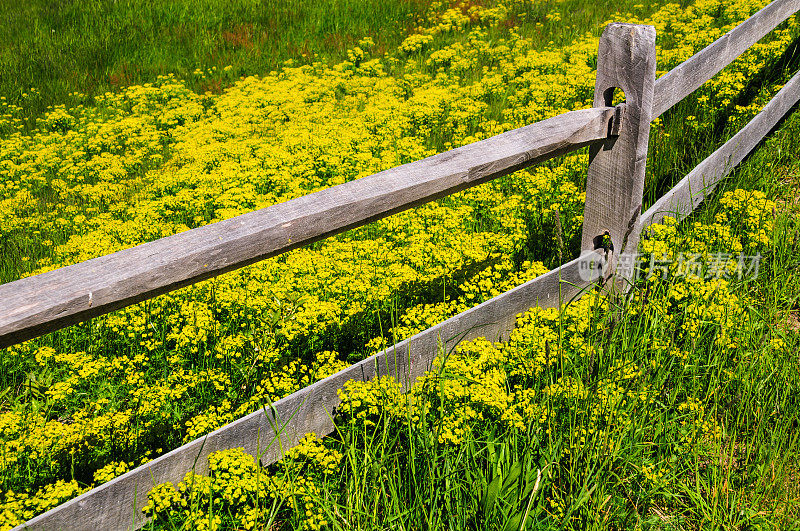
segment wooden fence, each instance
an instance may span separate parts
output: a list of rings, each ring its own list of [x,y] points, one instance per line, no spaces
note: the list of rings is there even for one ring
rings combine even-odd
[[[776,0],[721,38],[656,81],[655,28],[646,25],[610,24],[600,38],[594,108],[567,113],[453,150],[273,206],[88,261],[0,286],[0,348],[5,347],[276,255],[569,152],[590,145],[581,257],[443,322],[274,403],[272,407],[252,413],[160,457],[24,523],[16,529],[127,529],[141,527],[145,520],[141,512],[149,491],[156,483],[180,481],[187,471],[206,472],[209,453],[238,446],[272,464],[308,432],[324,435],[333,431],[332,417],[339,402],[337,391],[349,379],[366,381],[379,375],[394,375],[406,388],[429,367],[438,350],[480,336],[495,340],[507,338],[517,315],[533,306],[556,307],[613,276],[616,254],[635,251],[642,230],[669,214],[682,220],[735,167],[800,99],[800,73],[794,76],[749,124],[694,169],[645,213],[641,211],[650,122],[703,84],[800,8],[800,0]],[[624,90],[626,103],[610,107],[615,87]],[[599,245],[603,236],[610,236],[612,247]],[[627,281],[616,274],[613,287]]]

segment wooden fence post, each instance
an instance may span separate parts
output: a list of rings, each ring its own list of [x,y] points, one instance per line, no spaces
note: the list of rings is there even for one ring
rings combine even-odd
[[[619,288],[633,275],[631,254],[636,252],[639,236],[637,229],[641,212],[656,69],[655,30],[653,26],[613,23],[606,27],[599,41],[598,64],[593,106],[611,106],[616,87],[624,91],[625,103],[620,105],[614,121],[609,124],[611,136],[604,142],[593,145],[590,149],[582,239],[582,252],[603,248],[608,251],[604,275],[616,274]],[[619,259],[625,256],[625,264]]]

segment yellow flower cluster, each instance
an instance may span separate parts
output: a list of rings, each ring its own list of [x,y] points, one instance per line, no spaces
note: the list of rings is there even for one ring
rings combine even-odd
[[[66,482],[59,480],[31,493],[8,491],[2,493],[0,509],[0,530],[7,531],[20,524],[88,490],[87,488],[82,488],[75,480]]]
[[[330,449],[323,445],[322,441],[313,433],[309,433],[294,447],[285,453],[284,458],[289,465],[300,465],[301,469],[322,474],[331,474],[336,471],[343,457],[341,453],[334,449]]]
[[[400,51],[405,54],[412,54],[421,51],[425,45],[430,44],[433,40],[433,36],[421,34],[413,34],[404,40],[399,47]]]
[[[255,464],[252,457],[239,448],[214,453],[208,457],[208,475],[188,473],[176,488],[168,482],[159,485],[150,491],[144,512],[155,520],[155,524],[179,521],[194,529],[217,529],[221,527],[241,529],[261,529],[267,523],[289,519],[297,529],[317,530],[326,526],[327,522],[318,505],[320,491],[311,476],[286,473],[280,477],[272,477]],[[336,452],[325,449],[310,433],[293,452],[285,457],[286,462],[327,473],[334,470],[342,456]]]
[[[97,470],[94,474],[94,480],[97,485],[107,482],[121,475],[130,470],[133,464],[131,463],[112,461],[105,466]]]

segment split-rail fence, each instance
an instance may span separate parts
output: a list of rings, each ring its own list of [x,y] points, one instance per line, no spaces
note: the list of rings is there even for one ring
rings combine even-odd
[[[624,287],[625,275],[615,273],[615,256],[635,250],[642,231],[668,214],[681,219],[689,215],[726,175],[749,154],[800,98],[800,73],[796,74],[746,126],[695,168],[645,212],[641,212],[650,123],[695,90],[800,8],[800,0],[777,0],[662,77],[656,80],[655,30],[651,26],[614,23],[606,27],[600,39],[593,108],[569,112],[465,146],[279,204],[91,260],[0,286],[0,349],[291,250],[566,153],[590,145],[581,257],[409,338],[377,354],[164,455],[20,525],[17,529],[121,530],[140,527],[146,522],[141,510],[153,485],[168,481],[178,483],[188,471],[205,472],[209,453],[237,446],[260,456],[261,463],[273,463],[307,433],[330,434],[339,398],[337,392],[347,380],[368,380],[384,374],[396,377],[406,388],[428,368],[439,350],[482,335],[492,340],[507,338],[517,315],[533,306],[556,307],[599,284]],[[612,108],[614,89],[623,89],[625,102]]]

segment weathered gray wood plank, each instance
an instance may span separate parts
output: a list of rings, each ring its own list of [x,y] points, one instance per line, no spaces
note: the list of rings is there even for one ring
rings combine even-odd
[[[619,134],[591,147],[588,170],[582,241],[582,249],[586,251],[598,248],[605,234],[609,234],[616,255],[636,248],[639,233],[634,233],[641,211],[656,68],[655,29],[651,26],[614,23],[607,26],[600,39],[594,101],[596,107],[611,106],[614,88],[621,88],[625,94],[624,115]]]
[[[654,119],[693,92],[777,26],[800,9],[800,0],[775,0],[732,30],[660,78],[656,81],[654,106],[652,115]]]
[[[207,455],[218,450],[239,447],[254,455],[259,455],[264,465],[279,460],[283,451],[294,446],[306,433],[313,432],[322,437],[333,430],[331,416],[340,402],[337,391],[348,380],[366,381],[378,375],[394,374],[406,387],[427,370],[440,348],[449,349],[461,341],[484,337],[494,340],[506,339],[515,324],[516,316],[534,306],[555,307],[578,296],[598,278],[598,274],[605,265],[601,252],[590,252],[580,258],[479,305],[399,343],[388,349],[274,403],[271,410],[255,412],[168,453],[161,457],[30,520],[15,529],[48,530],[68,529],[80,531],[121,530],[142,526],[144,519],[140,512],[146,501],[147,492],[156,484],[169,481],[176,485],[190,469],[202,474],[207,471]]]
[[[577,149],[607,136],[614,113],[613,109],[596,108],[570,112],[431,157],[256,211],[78,264],[9,283],[0,286],[0,349],[48,332],[241,267],[487,181],[542,161]]]
[[[666,216],[672,216],[679,220],[690,214],[729,172],[744,159],[778,122],[800,99],[800,73],[797,73],[759,113],[727,142],[699,164],[676,185],[643,214],[640,224],[640,230],[654,223],[658,223]]]

